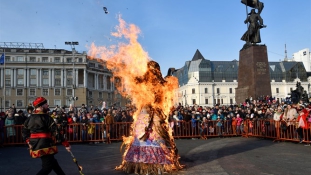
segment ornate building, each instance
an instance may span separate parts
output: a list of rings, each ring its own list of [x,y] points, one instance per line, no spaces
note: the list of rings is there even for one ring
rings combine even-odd
[[[179,82],[179,88],[176,97],[178,102],[184,105],[191,105],[195,104],[203,106],[211,106],[217,104],[226,105],[235,104],[235,89],[238,86],[237,77],[242,75],[238,75],[238,71],[239,61],[235,60],[231,61],[211,61],[204,58],[198,49],[191,61],[187,61],[181,69],[170,68],[167,75],[172,75],[177,77]],[[280,62],[269,62],[272,97],[280,101],[285,100],[289,93],[296,88],[296,82],[299,81],[309,95],[310,93],[310,89],[311,77],[308,77],[306,70],[302,62],[293,62],[282,61]],[[264,96],[268,94],[261,94]]]
[[[88,106],[95,106],[102,107],[103,101],[108,106],[125,106],[126,100],[122,98],[120,94],[115,89],[113,81],[111,81],[112,74],[105,66],[105,62],[100,60],[90,60],[85,52],[79,53],[74,50],[70,51],[62,49],[45,49],[41,43],[0,43],[0,54],[5,53],[5,64],[0,65],[0,85],[1,109],[9,107],[14,104],[19,109],[23,109],[37,97],[42,96],[47,97],[50,107],[61,106],[68,106],[72,104],[78,107],[85,103]]]

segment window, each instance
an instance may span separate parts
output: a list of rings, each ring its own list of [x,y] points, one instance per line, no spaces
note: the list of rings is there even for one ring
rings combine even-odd
[[[31,78],[30,81],[30,85],[36,85],[37,84],[37,80],[35,78]]]
[[[304,51],[303,54],[304,57],[306,55],[306,51]]]
[[[232,94],[232,88],[229,88],[229,93]]]
[[[73,79],[72,78],[68,78],[67,81],[67,85],[73,85]]]
[[[61,106],[61,100],[54,100],[54,105],[57,106],[55,105]]]
[[[37,75],[37,69],[30,69],[30,75]]]
[[[49,75],[49,71],[47,69],[43,69],[42,71],[42,75]]]
[[[220,91],[220,88],[217,88],[217,92],[219,95]]]
[[[195,88],[192,89],[192,94],[195,94]]]
[[[30,62],[36,62],[36,57],[30,57]]]
[[[73,93],[72,89],[67,89],[66,95],[68,96],[72,96],[73,95],[72,91]]]
[[[10,107],[11,105],[10,104],[10,100],[6,100],[5,103],[5,107]]]
[[[17,89],[17,96],[23,96],[23,89]]]
[[[293,90],[293,88],[290,88],[290,92],[294,91]]]
[[[111,95],[112,94],[108,93],[108,99],[111,99]]]
[[[19,79],[21,78],[17,79],[17,85],[24,85],[24,79]]]
[[[49,79],[47,78],[43,78],[42,81],[43,85],[49,85]]]
[[[276,93],[279,93],[279,88],[276,88]]]
[[[5,62],[10,62],[11,60],[10,56],[5,56]]]
[[[110,90],[111,89],[111,85],[110,76],[107,76],[107,82],[106,80],[107,84],[107,89]]]
[[[221,104],[223,104],[223,99],[221,99]]]
[[[103,75],[98,75],[98,84],[100,89],[103,89],[104,88],[103,84],[104,86],[103,79]]]
[[[95,63],[89,63],[89,67],[95,67]]]
[[[192,103],[193,105],[196,104],[196,99],[192,99]]]
[[[206,88],[204,89],[206,94],[208,93],[208,88]]]
[[[11,94],[11,89],[5,89],[5,94],[6,96],[10,96]]]
[[[60,89],[54,89],[54,95],[56,96],[60,96],[61,94],[61,93]]]
[[[36,93],[36,89],[30,89],[30,96],[35,96],[36,95],[35,91]]]
[[[205,99],[205,104],[208,104],[208,99]]]
[[[72,72],[74,71],[70,70],[67,70],[67,76],[72,76]]]
[[[55,71],[55,75],[59,75],[57,76],[61,75],[61,70],[57,69]]]
[[[17,69],[17,75],[24,75],[24,69]]]
[[[11,75],[11,69],[6,69],[5,71],[5,75]]]
[[[230,104],[233,104],[233,99],[230,99]]]
[[[101,92],[99,92],[99,98],[103,98],[103,93]]]
[[[92,91],[87,91],[90,93],[88,93],[90,98],[94,97],[93,96],[93,95]]]
[[[83,60],[84,59],[80,58],[78,60],[81,64]]]
[[[49,94],[49,90],[48,89],[44,89],[43,88],[42,93],[44,96],[48,96]]]
[[[56,78],[55,81],[55,86],[61,86],[61,79],[60,78]]]
[[[48,62],[48,57],[42,57],[42,62]]]
[[[24,61],[24,57],[22,56],[17,56],[16,61],[19,62],[23,62]]]
[[[67,63],[71,63],[72,62],[72,58],[67,58]]]
[[[16,107],[23,107],[23,100],[17,100],[16,103]]]
[[[59,63],[60,61],[60,57],[55,57],[54,60],[55,63]]]
[[[11,86],[11,80],[9,79],[5,79],[5,86]]]

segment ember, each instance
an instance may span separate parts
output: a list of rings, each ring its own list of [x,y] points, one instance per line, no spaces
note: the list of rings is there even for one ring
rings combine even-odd
[[[128,24],[119,16],[120,25],[116,27],[117,32],[112,33],[113,36],[126,39],[129,43],[120,43],[116,46],[104,47],[99,47],[92,43],[89,53],[93,57],[99,57],[105,61],[108,69],[112,71],[114,76],[122,81],[117,87],[118,91],[124,96],[130,96],[134,106],[138,109],[134,114],[134,121],[132,125],[132,132],[130,137],[123,137],[123,144],[125,148],[123,156],[123,160],[120,166],[116,167],[117,170],[122,170],[128,173],[134,172],[138,174],[161,174],[164,172],[169,172],[183,168],[179,163],[179,157],[177,149],[172,136],[172,131],[168,125],[168,117],[165,115],[168,114],[174,103],[174,95],[178,85],[177,77],[169,77],[163,78],[161,73],[159,64],[149,58],[148,53],[144,51],[142,47],[137,40],[140,29],[136,26],[132,24]]]

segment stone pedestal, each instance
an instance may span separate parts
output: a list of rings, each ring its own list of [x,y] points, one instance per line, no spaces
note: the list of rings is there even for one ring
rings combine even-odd
[[[238,87],[236,88],[236,92],[235,99],[237,104],[242,103],[248,98],[252,97],[252,99],[257,99],[258,97],[263,95],[266,96],[268,95],[271,96],[271,85],[269,69],[267,50],[267,47],[264,45],[252,45],[247,47],[240,50],[239,60],[238,77]]]

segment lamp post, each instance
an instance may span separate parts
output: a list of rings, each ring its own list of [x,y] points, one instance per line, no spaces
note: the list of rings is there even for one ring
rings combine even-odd
[[[73,68],[72,77],[73,81],[72,82],[73,86],[72,87],[73,89],[72,94],[73,98],[72,100],[73,106],[75,109],[75,99],[76,101],[77,97],[75,97],[75,87],[76,89],[75,80],[75,60],[76,62],[75,57],[75,45],[79,45],[79,42],[65,42],[65,45],[69,45],[71,46],[73,58],[72,57]]]

